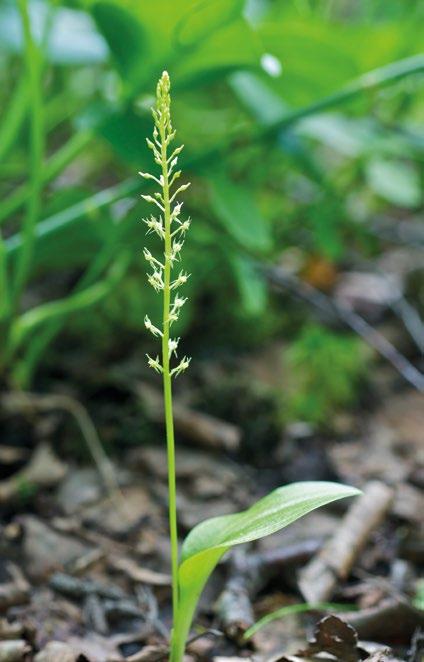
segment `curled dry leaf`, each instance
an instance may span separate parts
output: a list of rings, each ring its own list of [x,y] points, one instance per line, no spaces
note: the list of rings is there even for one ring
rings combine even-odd
[[[331,615],[326,617],[319,622],[315,631],[315,638],[305,650],[300,651],[297,655],[305,658],[323,653],[328,653],[334,656],[335,659],[345,662],[359,662],[360,658],[357,647],[358,639],[355,629],[334,615]]]

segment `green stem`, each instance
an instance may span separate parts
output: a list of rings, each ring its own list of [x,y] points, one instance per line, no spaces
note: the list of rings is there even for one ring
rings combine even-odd
[[[172,399],[172,387],[170,369],[169,342],[170,332],[170,323],[169,319],[170,311],[171,259],[171,210],[169,189],[166,134],[163,120],[160,129],[163,184],[165,248],[163,301],[163,326],[162,349],[163,387],[164,396],[165,418],[167,446],[168,478],[169,520],[171,544],[172,582],[172,594],[173,616],[176,617],[178,609],[178,540],[176,494],[175,446]]]
[[[41,241],[63,231],[66,228],[85,215],[92,214],[120,199],[137,192],[139,188],[139,181],[135,179],[131,178],[122,183],[94,194],[79,202],[48,217],[37,224],[36,233],[37,240]],[[18,254],[22,246],[22,236],[18,233],[4,240],[7,257],[12,259]],[[102,219],[101,214],[98,219]]]
[[[50,320],[40,331],[33,335],[20,361],[14,361],[12,372],[12,380],[18,387],[28,389],[31,383],[33,376],[42,356],[48,347],[54,340],[66,321],[66,315]],[[120,260],[116,256],[116,248],[119,244],[119,236],[122,231],[119,224],[103,245],[79,280],[69,296],[70,301],[78,293],[92,285],[96,280],[101,278],[102,273],[110,262]],[[106,275],[104,280],[108,280]]]
[[[31,106],[30,159],[29,163],[30,171],[30,180],[28,190],[29,196],[27,210],[22,231],[24,239],[22,250],[19,256],[13,287],[13,301],[14,311],[18,308],[21,295],[29,272],[32,259],[35,239],[35,228],[41,206],[41,196],[43,181],[43,158],[45,138],[41,82],[42,74],[40,51],[32,36],[27,0],[19,0],[18,4],[21,15],[24,36],[26,65],[28,70],[29,90]]]

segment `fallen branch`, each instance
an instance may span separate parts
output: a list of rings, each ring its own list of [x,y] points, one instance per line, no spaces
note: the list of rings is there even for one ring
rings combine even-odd
[[[237,426],[187,407],[177,400],[174,403],[174,420],[176,429],[184,436],[209,449],[219,449],[233,452],[239,449],[241,438],[241,431]],[[134,388],[136,394],[141,400],[145,406],[147,415],[155,422],[164,423],[164,411],[162,394],[148,384],[138,382]]]
[[[254,616],[252,602],[259,591],[275,576],[280,576],[282,571],[287,567],[307,560],[322,547],[322,541],[316,540],[306,540],[283,547],[267,550],[247,555],[243,550],[237,550],[231,555],[227,564],[228,578],[224,588],[217,601],[216,608],[221,625],[227,637],[239,643],[244,641],[243,637],[246,632],[254,623]]]
[[[325,544],[321,551],[306,567],[301,570],[299,577],[299,587],[306,601],[310,603],[316,603],[326,601],[331,597],[340,579],[345,579],[349,574],[355,560],[365,544],[371,532],[376,529],[383,520],[390,508],[393,497],[393,490],[381,482],[374,481],[367,484],[362,495],[356,499],[332,538]]]
[[[254,614],[251,599],[252,589],[256,583],[246,558],[244,550],[236,550],[231,556],[228,569],[229,576],[224,589],[218,599],[216,607],[220,623],[227,637],[241,644],[245,633],[254,624]]]
[[[116,571],[122,572],[134,582],[139,583],[157,586],[171,586],[171,575],[166,574],[142,567],[135,561],[128,557],[108,555],[107,561],[109,566]]]

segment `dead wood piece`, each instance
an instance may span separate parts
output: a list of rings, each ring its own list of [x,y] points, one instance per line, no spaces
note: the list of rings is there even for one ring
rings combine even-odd
[[[10,640],[8,641],[0,642],[0,662],[25,662],[30,660],[29,656],[31,652],[31,648],[25,640]]]
[[[109,629],[103,604],[99,598],[94,592],[86,597],[83,608],[83,616],[85,623],[88,628],[101,635],[105,635],[108,633]]]
[[[82,575],[92,568],[105,559],[105,554],[103,550],[99,549],[94,549],[88,551],[85,555],[68,564],[68,568],[71,575],[76,576]]]
[[[242,575],[233,577],[228,581],[224,590],[221,594],[218,601],[217,606],[218,615],[224,631],[229,638],[239,643],[243,641],[243,635],[254,622],[254,617],[253,610],[246,584]]]
[[[116,586],[109,586],[96,581],[77,578],[63,573],[58,572],[51,576],[49,583],[50,587],[54,590],[68,597],[76,599],[81,599],[93,594],[103,598],[115,600],[120,600],[126,597],[124,591]]]
[[[343,619],[355,628],[361,638],[376,641],[381,641],[385,643],[393,641],[407,643],[409,642],[414,632],[419,628],[424,628],[424,612],[415,608],[406,601],[399,598],[388,598],[375,607],[364,609],[358,612],[349,612],[343,614]]]
[[[251,602],[251,595],[256,587],[256,573],[252,572],[253,568],[249,564],[245,550],[241,549],[233,551],[228,566],[228,573],[229,577],[223,590],[216,603],[216,609],[221,626],[227,637],[241,644],[243,640],[243,635],[254,622],[254,617],[253,608]]]
[[[321,551],[300,573],[299,586],[302,593],[308,602],[315,603],[327,600],[331,597],[339,580],[344,579],[348,576],[354,562],[367,540],[370,534],[381,523],[389,509],[393,498],[393,490],[381,482],[373,481],[366,485],[364,492],[352,505],[333,537],[326,543]]]
[[[307,540],[284,547],[266,550],[249,556],[242,550],[235,550],[231,556],[227,565],[228,577],[225,587],[217,601],[216,609],[223,629],[228,638],[242,644],[244,632],[254,623],[254,617],[252,601],[260,589],[274,576],[280,573],[285,566],[310,558],[322,545],[322,541],[312,540]]]
[[[136,603],[130,599],[123,599],[121,600],[105,600],[103,604],[104,611],[109,621],[110,620],[114,620],[122,618],[137,618],[139,619],[144,617],[142,610],[138,607]]]
[[[135,582],[157,586],[167,586],[171,585],[171,579],[170,575],[152,570],[148,568],[140,567],[136,562],[129,558],[124,557],[108,556],[108,564],[115,570],[122,572],[128,576],[131,580]]]
[[[241,430],[236,426],[212,416],[190,409],[177,400],[174,404],[174,415],[175,427],[182,435],[207,448],[218,449],[234,452],[239,448],[241,441]],[[136,393],[145,406],[147,415],[157,422],[164,422],[163,398],[159,391],[144,383],[138,383],[135,388]]]

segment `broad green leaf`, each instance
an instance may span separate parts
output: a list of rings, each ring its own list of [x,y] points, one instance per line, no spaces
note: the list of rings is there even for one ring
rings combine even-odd
[[[245,248],[257,252],[264,252],[270,249],[272,244],[272,239],[269,225],[267,221],[261,214],[257,206],[253,195],[247,188],[240,184],[234,184],[222,174],[216,174],[210,180],[210,195],[212,207],[217,217],[231,236]]]
[[[259,56],[256,38],[251,28],[243,17],[239,17],[228,24],[224,24],[188,52],[176,50],[177,58],[174,69],[170,71],[175,73],[175,81],[186,86],[198,83],[203,86],[206,82],[220,77],[227,72],[242,68],[259,66]]]
[[[279,488],[257,502],[247,510],[236,514],[221,516],[204,521],[195,527],[189,534],[183,544],[179,572],[179,582],[180,600],[174,628],[171,662],[180,662],[196,605],[201,592],[210,574],[224,553],[235,545],[253,541],[276,532],[315,509],[338,499],[357,495],[360,491],[351,487],[329,482],[300,482]]]
[[[223,72],[242,66],[250,66],[258,62],[257,41],[251,27],[242,15],[244,4],[243,0],[218,0],[203,2],[196,0],[156,0],[152,3],[135,0],[95,0],[89,3],[97,24],[107,41],[123,79],[132,83],[133,89],[150,89],[159,71],[166,67],[169,71],[174,85],[192,86],[194,82],[204,85],[206,79],[219,76]]]
[[[214,0],[214,2],[199,2],[195,4],[186,11],[176,25],[174,29],[174,40],[177,48],[188,49],[201,44],[215,32],[238,18],[242,13],[244,6],[244,0]]]
[[[269,85],[257,75],[246,71],[241,71],[231,75],[229,82],[235,93],[241,102],[262,127],[270,126],[283,119],[290,109],[276,92],[270,89]]]
[[[114,2],[98,1],[92,7],[92,13],[99,28],[108,43],[117,68],[124,80],[131,84],[138,82],[146,68],[147,50],[147,40],[143,27],[134,14]]]
[[[270,86],[280,93],[283,99],[293,106],[308,104],[320,97],[328,94],[340,87],[359,73],[350,42],[340,35],[341,30],[334,30],[333,26],[318,22],[303,22],[291,21],[280,24],[266,23],[259,28],[259,34],[262,39],[264,50],[278,59],[282,66],[282,74],[269,80]],[[342,26],[347,36],[349,32]]]

